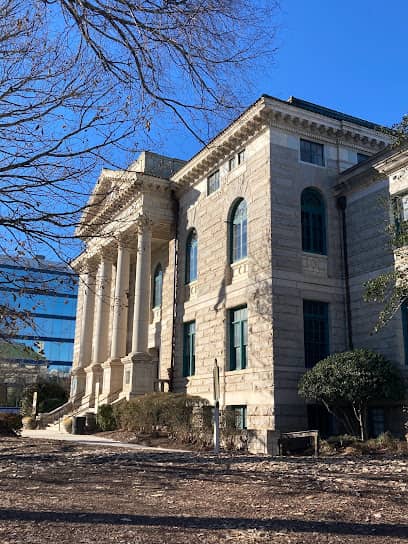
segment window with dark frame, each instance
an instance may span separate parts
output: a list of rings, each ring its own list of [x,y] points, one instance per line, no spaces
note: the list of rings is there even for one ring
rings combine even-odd
[[[186,264],[185,283],[188,284],[196,280],[198,272],[197,265],[198,240],[196,231],[192,230],[189,235],[187,239],[186,248]]]
[[[302,251],[325,255],[327,254],[326,243],[326,218],[325,205],[322,194],[316,189],[311,187],[306,189],[302,192],[301,199],[301,217],[302,239]]]
[[[303,300],[304,337],[304,342],[305,364],[306,368],[312,368],[315,364],[329,355],[329,330],[328,307],[328,303],[312,300]]]
[[[247,405],[231,405],[226,407],[227,412],[227,416],[229,419],[229,423],[233,425],[234,429],[243,430],[247,429]]]
[[[187,377],[195,375],[195,340],[196,324],[194,320],[183,325],[183,377]]]
[[[370,156],[366,154],[361,153],[357,153],[357,163],[361,163],[364,162],[370,158]]]
[[[220,173],[218,169],[217,171],[213,172],[207,179],[207,194],[209,195],[218,190],[220,186]]]
[[[231,171],[235,168],[236,164],[236,159],[235,154],[233,157],[229,159],[228,163],[228,167],[229,171]]]
[[[230,246],[231,250],[230,257],[230,262],[233,263],[243,259],[247,257],[247,207],[245,199],[241,199],[234,207],[231,215],[231,219],[229,224],[230,228]]]
[[[300,139],[300,157],[301,161],[321,166],[325,166],[324,155],[324,145],[319,143],[303,139]]]
[[[245,160],[245,149],[243,149],[239,151],[237,155],[237,159],[238,165],[241,165]]]
[[[162,303],[162,291],[163,277],[163,273],[162,268],[160,264],[158,264],[155,269],[153,283],[153,288],[152,307],[155,308],[160,307]]]
[[[248,335],[247,312],[247,307],[245,306],[229,310],[229,338],[230,342],[229,363],[229,370],[239,370],[247,368],[247,339]]]

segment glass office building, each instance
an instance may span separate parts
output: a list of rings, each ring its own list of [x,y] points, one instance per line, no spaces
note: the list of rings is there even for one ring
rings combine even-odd
[[[23,318],[18,321],[13,331],[3,331],[3,335],[9,336],[10,340],[23,344],[45,357],[50,372],[56,371],[60,373],[69,372],[72,366],[77,296],[77,276],[63,264],[50,261],[41,256],[30,259],[4,256],[0,256],[0,296],[1,304],[22,312]]]

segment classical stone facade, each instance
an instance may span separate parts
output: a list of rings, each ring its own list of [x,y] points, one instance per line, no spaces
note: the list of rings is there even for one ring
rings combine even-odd
[[[109,403],[155,390],[172,389],[212,399],[212,369],[216,358],[221,372],[221,405],[235,407],[246,421],[246,426],[256,432],[299,430],[308,427],[306,404],[297,396],[297,383],[305,368],[305,357],[348,349],[350,345],[374,347],[402,365],[401,323],[376,337],[370,336],[370,328],[376,318],[376,310],[361,300],[362,282],[371,274],[392,266],[393,253],[385,244],[376,193],[390,190],[386,182],[363,183],[352,178],[356,172],[375,169],[374,158],[354,166],[359,161],[380,154],[389,140],[377,125],[293,98],[286,102],[264,95],[187,163],[146,152],[125,171],[103,170],[77,233],[84,241],[87,249],[72,263],[81,276],[71,398],[78,411],[93,409],[96,402]]]

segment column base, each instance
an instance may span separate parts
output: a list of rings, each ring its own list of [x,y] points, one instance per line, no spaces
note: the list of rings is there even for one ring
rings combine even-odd
[[[138,353],[132,353],[123,359],[124,370],[123,381],[123,387],[121,397],[128,400],[133,397],[142,395],[148,393],[152,393],[154,390],[154,383],[155,367],[152,358],[149,354],[142,352]]]
[[[108,404],[117,399],[122,391],[123,383],[123,364],[121,359],[110,359],[101,365],[103,372],[103,384],[102,393],[100,397],[100,404]]]
[[[82,400],[81,406],[85,408],[91,408],[95,406],[96,394],[100,395],[102,390],[103,371],[100,363],[94,363],[89,366],[85,368],[86,379],[85,394]],[[97,385],[99,383],[98,390],[96,392]]]
[[[73,369],[71,373],[71,383],[70,400],[75,407],[81,404],[83,398],[85,393],[86,377],[85,371],[83,367],[78,367]]]

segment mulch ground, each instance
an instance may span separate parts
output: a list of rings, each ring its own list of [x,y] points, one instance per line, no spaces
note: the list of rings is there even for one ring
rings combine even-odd
[[[208,453],[156,453],[87,445],[20,438],[0,438],[0,544],[58,544],[119,543],[123,544],[222,543],[393,543],[408,542],[408,459],[395,457],[357,458],[344,457],[312,458],[264,458],[222,455],[218,459]]]

